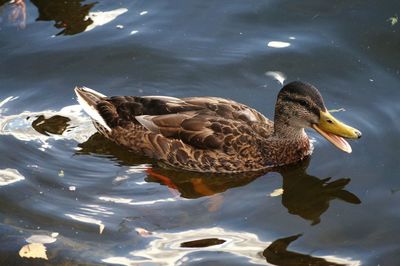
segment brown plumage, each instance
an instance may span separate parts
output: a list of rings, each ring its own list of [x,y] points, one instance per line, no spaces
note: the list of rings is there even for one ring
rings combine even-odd
[[[205,97],[177,98],[161,96],[147,96],[143,97],[129,96],[121,96],[107,97],[95,91],[84,87],[75,89],[79,101],[87,113],[91,116],[98,131],[111,140],[133,151],[158,160],[168,166],[192,171],[230,173],[262,170],[280,165],[292,163],[301,160],[310,154],[312,149],[308,138],[303,128],[315,123],[320,119],[319,110],[326,110],[322,98],[316,89],[307,83],[294,82],[285,86],[279,93],[275,111],[275,124],[260,113],[249,107],[231,100],[213,97]]]

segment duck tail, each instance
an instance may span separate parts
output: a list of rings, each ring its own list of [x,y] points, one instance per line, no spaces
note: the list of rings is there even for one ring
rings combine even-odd
[[[98,103],[105,99],[107,96],[104,95],[96,91],[86,87],[78,87],[78,86],[74,89],[77,96],[77,100],[83,109],[94,121],[94,122],[99,124],[103,127],[108,131],[111,131],[111,129],[99,112],[97,108]]]

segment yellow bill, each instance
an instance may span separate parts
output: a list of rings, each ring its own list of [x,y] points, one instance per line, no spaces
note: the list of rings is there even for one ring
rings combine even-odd
[[[362,135],[360,131],[345,124],[341,122],[335,118],[327,111],[320,111],[320,118],[319,123],[311,125],[315,130],[324,137],[338,148],[348,153],[352,152],[351,146],[349,144],[344,138],[353,139],[359,139]]]

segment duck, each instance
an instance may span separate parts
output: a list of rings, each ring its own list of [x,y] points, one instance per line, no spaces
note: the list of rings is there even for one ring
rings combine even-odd
[[[77,99],[83,110],[90,116],[97,131],[108,139],[132,152],[151,158],[164,167],[204,173],[237,173],[262,171],[299,162],[310,156],[314,148],[305,129],[312,128],[339,149],[349,154],[353,151],[346,139],[359,139],[362,135],[360,131],[336,119],[328,110],[318,89],[311,84],[299,81],[294,81],[285,85],[279,92],[276,101],[273,122],[256,110],[244,104],[228,99],[216,97],[196,97],[178,98],[167,96],[106,96],[90,88],[79,86],[75,88]]]

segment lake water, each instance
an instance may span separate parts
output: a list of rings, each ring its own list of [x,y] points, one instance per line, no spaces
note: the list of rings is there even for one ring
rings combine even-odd
[[[0,265],[286,265],[400,265],[400,139],[400,41],[400,1],[315,1],[141,1],[19,0],[12,4],[5,0],[0,1]],[[318,87],[329,109],[346,109],[334,115],[363,132],[363,139],[351,142],[353,153],[349,155],[338,150],[312,130],[309,134],[314,140],[315,151],[309,160],[262,175],[216,176],[163,170],[152,161],[130,153],[97,135],[88,118],[77,105],[73,89],[75,85],[84,85],[108,95],[165,95],[178,97],[204,95],[230,98],[254,107],[270,118],[273,114],[275,100],[283,78],[286,82],[294,80],[308,81]],[[33,255],[25,252],[29,243],[45,249],[48,260],[20,257]]]

